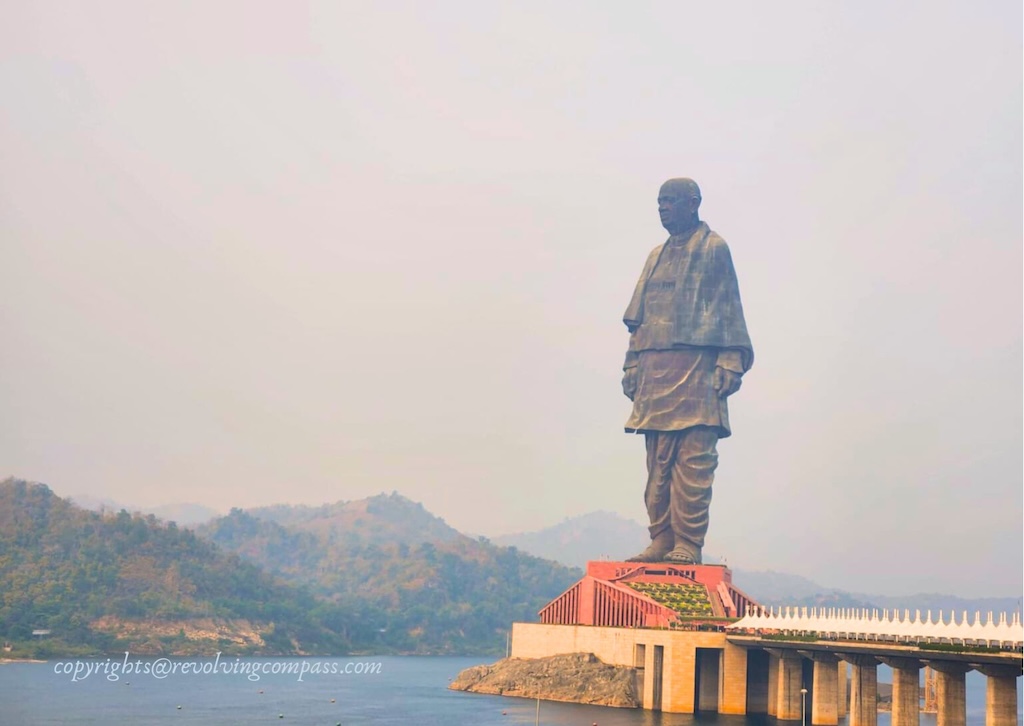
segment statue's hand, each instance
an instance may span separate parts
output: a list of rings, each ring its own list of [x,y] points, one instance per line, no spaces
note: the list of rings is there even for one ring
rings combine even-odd
[[[713,387],[718,393],[720,397],[724,398],[729,396],[738,391],[742,384],[741,374],[718,366],[715,370],[713,376]]]
[[[637,388],[637,373],[638,369],[636,366],[625,369],[622,384],[624,395],[632,401],[634,398]]]

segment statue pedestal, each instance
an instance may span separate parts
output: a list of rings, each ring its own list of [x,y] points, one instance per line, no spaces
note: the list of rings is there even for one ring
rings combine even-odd
[[[749,607],[756,606],[756,602],[733,585],[731,572],[725,565],[678,565],[670,563],[644,563],[601,561],[590,561],[585,577],[539,612],[541,624],[590,625],[618,627],[697,627],[701,625],[720,626],[744,615]]]
[[[586,575],[597,579],[609,581],[659,582],[668,584],[679,582],[681,578],[705,585],[710,590],[716,590],[721,582],[728,586],[732,584],[732,572],[726,565],[687,565],[668,563],[642,563],[618,561],[588,561]]]

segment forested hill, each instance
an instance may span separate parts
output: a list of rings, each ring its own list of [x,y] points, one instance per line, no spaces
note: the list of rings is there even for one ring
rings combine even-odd
[[[0,482],[0,641],[14,645],[12,655],[44,657],[129,650],[138,654],[343,654],[348,653],[503,654],[506,633],[514,620],[534,621],[538,610],[579,578],[580,571],[460,534],[415,503],[397,495],[317,507],[275,507],[247,512],[237,509],[201,529],[201,535],[148,515],[89,511],[55,495],[47,486],[10,478]]]
[[[342,618],[337,608],[321,603],[299,588],[281,583],[255,566],[172,524],[164,524],[151,515],[102,514],[85,510],[57,496],[47,486],[9,478],[0,482],[0,638],[15,645],[15,655],[53,655],[130,649],[138,653],[194,653],[209,652],[282,654],[346,652],[350,644],[337,632]],[[50,630],[50,635],[33,638],[33,630]]]
[[[315,508],[282,506],[244,511],[239,509],[196,530],[200,535],[338,605],[348,615],[346,634],[356,648],[421,653],[503,653],[506,635],[512,621],[536,621],[537,611],[582,576],[582,571],[532,556],[512,547],[499,547],[482,538],[476,540],[460,534],[416,503],[396,494]]]

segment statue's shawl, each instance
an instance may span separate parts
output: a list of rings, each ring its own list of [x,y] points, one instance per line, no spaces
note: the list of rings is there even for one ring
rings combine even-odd
[[[674,315],[672,345],[737,349],[742,353],[744,371],[752,366],[754,354],[745,323],[736,275],[728,247],[723,239],[702,222],[689,238],[674,289],[673,309]],[[623,320],[631,332],[643,322],[643,301],[646,285],[659,261],[666,244],[675,240],[671,236],[666,243],[658,246],[650,253]]]

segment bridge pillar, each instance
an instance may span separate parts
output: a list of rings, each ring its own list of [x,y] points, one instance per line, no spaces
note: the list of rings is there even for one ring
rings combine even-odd
[[[663,672],[663,682],[656,681],[655,710],[674,713],[694,713],[696,692],[695,688],[698,678],[698,650],[693,643],[684,642],[667,643],[664,647],[658,645],[654,646],[655,658],[654,671],[656,680],[658,671]],[[716,685],[714,693],[717,699],[717,674],[713,679]],[[714,660],[717,665],[717,656]]]
[[[918,659],[897,657],[881,657],[881,661],[893,668],[892,703],[891,722],[892,726],[919,726],[920,720],[920,699],[921,695],[920,680],[920,669],[923,665]]]
[[[931,660],[926,662],[937,674],[936,686],[937,696],[937,726],[966,726],[966,688],[965,673],[973,668],[969,665],[961,662]]]
[[[838,695],[837,714],[839,718],[843,718],[847,716],[848,700],[849,667],[845,661],[840,660],[837,669],[837,683]]]
[[[848,726],[877,726],[877,668],[878,660],[873,657],[865,655],[841,654],[839,656],[852,665],[852,674],[851,693]]]
[[[801,655],[813,661],[812,689],[810,723],[816,726],[837,726],[839,717],[838,711],[839,699],[839,658],[833,654],[817,651],[800,651]]]
[[[746,715],[748,698],[747,689],[748,650],[727,643],[722,654],[718,699],[718,712],[722,714],[731,714]]]
[[[768,681],[767,712],[769,716],[775,717],[777,713],[778,676],[779,666],[779,650],[767,650],[768,656]]]
[[[1019,668],[1011,666],[981,666],[977,669],[987,676],[986,691],[986,726],[1017,726],[1017,711],[1018,705],[1016,681],[1021,672]]]
[[[812,698],[811,723],[817,726],[834,726],[838,724],[839,716],[838,708],[839,698],[838,658],[834,657],[824,658],[820,656],[814,659],[813,691]]]
[[[775,695],[775,718],[779,720],[801,720],[802,714],[801,710],[802,704],[801,692],[802,682],[802,658],[797,652],[779,649],[767,649],[777,664],[774,687]],[[772,689],[770,684],[770,699]],[[771,664],[769,676],[771,678]]]

